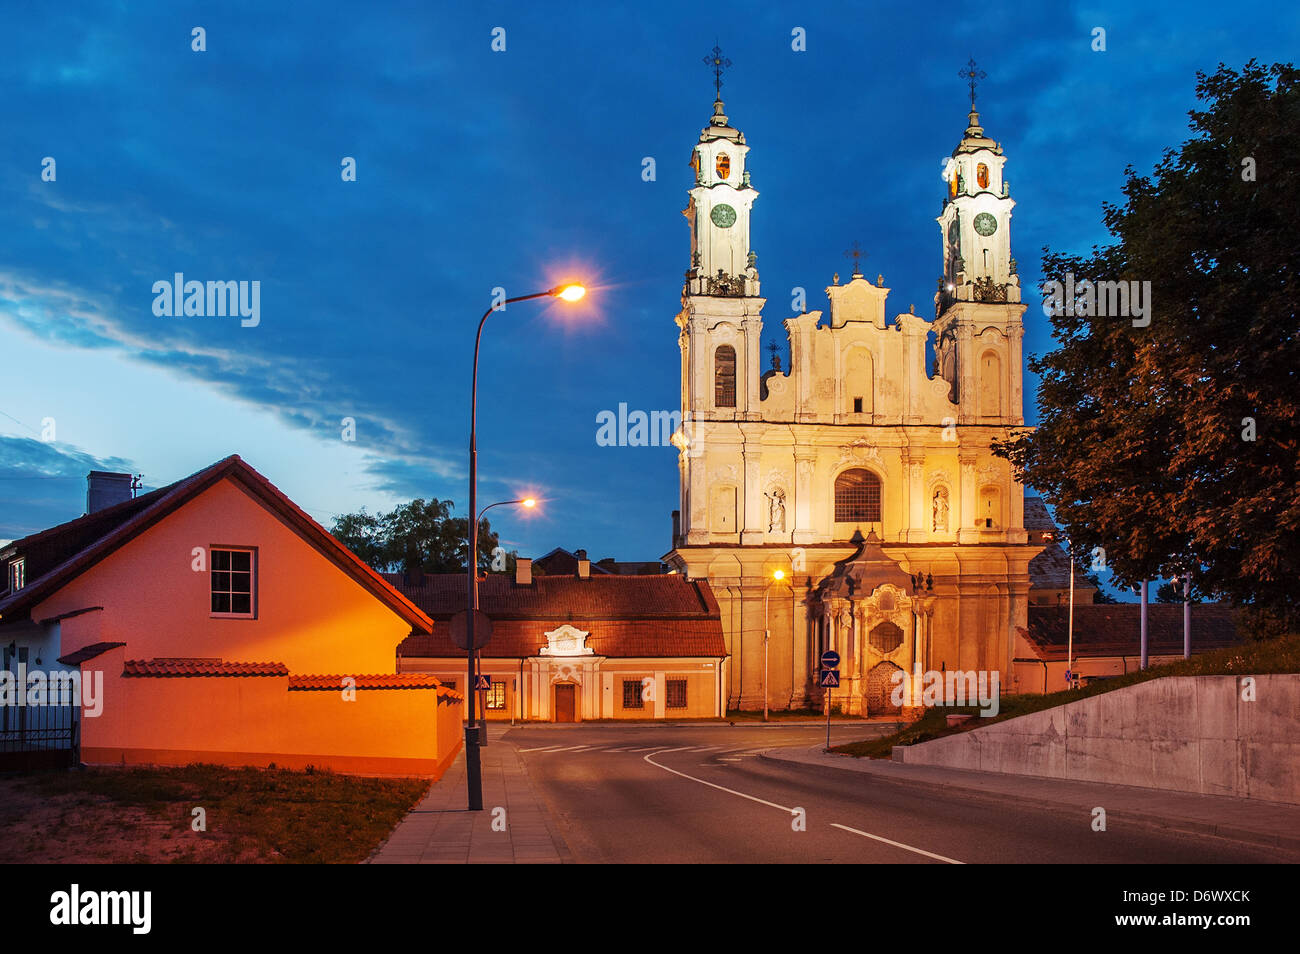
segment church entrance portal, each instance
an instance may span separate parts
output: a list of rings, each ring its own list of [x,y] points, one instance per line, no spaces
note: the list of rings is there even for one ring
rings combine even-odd
[[[891,696],[895,687],[893,674],[902,671],[898,666],[886,661],[882,661],[867,673],[865,699],[868,715],[889,714],[899,714],[902,707],[891,704]]]
[[[556,684],[554,688],[555,696],[554,722],[576,722],[576,691],[577,687],[573,684]]]

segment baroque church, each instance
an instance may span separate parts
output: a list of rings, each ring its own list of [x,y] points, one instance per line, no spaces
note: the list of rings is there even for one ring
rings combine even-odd
[[[891,695],[897,671],[996,670],[1003,692],[1015,692],[1017,630],[1027,626],[1030,560],[1044,548],[1025,532],[1024,495],[1009,463],[992,456],[990,442],[1005,438],[1023,422],[1021,289],[1009,237],[1013,203],[1004,176],[1004,150],[983,131],[972,94],[966,129],[946,166],[947,185],[939,218],[941,265],[933,320],[910,312],[890,316],[883,279],[868,280],[856,265],[850,279],[826,287],[830,312],[808,311],[784,319],[790,368],[764,370],[761,342],[765,304],[749,232],[757,192],[750,180],[745,136],[725,115],[719,86],[712,116],[690,155],[695,179],[684,214],[690,231],[690,261],[676,318],[681,355],[680,510],[675,513],[669,567],[691,579],[707,579],[718,601],[727,648],[727,707],[745,709],[822,707],[856,715],[897,711]],[[820,657],[827,649],[839,653],[839,688],[819,687]],[[937,367],[928,370],[927,346],[932,340]]]

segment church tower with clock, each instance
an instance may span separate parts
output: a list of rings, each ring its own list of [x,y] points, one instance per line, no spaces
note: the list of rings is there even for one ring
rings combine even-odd
[[[764,306],[749,224],[757,193],[751,182],[748,143],[725,113],[721,95],[721,53],[711,56],[718,93],[711,118],[691,150],[692,185],[688,193],[689,259],[676,320],[681,357],[680,508],[674,516],[673,547],[664,560],[689,578],[707,578],[719,604],[729,656],[723,663],[729,708],[785,709],[827,704],[849,714],[897,712],[892,690],[899,669],[997,671],[1003,691],[1013,691],[1016,630],[1027,625],[1028,563],[1042,548],[1028,543],[1021,486],[989,446],[1023,424],[1020,288],[1010,244],[1011,201],[1000,144],[986,138],[972,99],[965,134],[947,162],[941,215],[942,261],[933,321],[910,311],[889,316],[883,276],[869,282],[856,262],[851,277],[825,287],[830,309],[802,312],[783,319],[791,366],[763,369],[761,342]],[[818,685],[819,658],[828,649],[840,653],[840,686],[826,691]]]

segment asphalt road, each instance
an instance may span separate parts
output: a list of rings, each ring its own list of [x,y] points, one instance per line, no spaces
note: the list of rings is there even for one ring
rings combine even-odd
[[[1261,863],[1296,860],[1272,849],[1112,822],[1106,832],[1093,832],[1087,819],[1010,801],[979,801],[845,771],[760,760],[756,753],[772,747],[814,744],[825,739],[824,724],[575,726],[509,729],[495,744],[512,744],[521,754],[530,776],[578,862],[667,863]],[[889,727],[833,726],[833,740],[839,742],[885,734]]]

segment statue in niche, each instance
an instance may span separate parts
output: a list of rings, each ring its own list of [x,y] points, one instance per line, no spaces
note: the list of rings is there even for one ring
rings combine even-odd
[[[948,531],[949,504],[945,488],[940,488],[935,491],[932,504],[933,516],[932,526],[934,531]]]
[[[771,494],[767,494],[769,501],[769,532],[785,532],[785,495],[782,489],[778,488]]]

